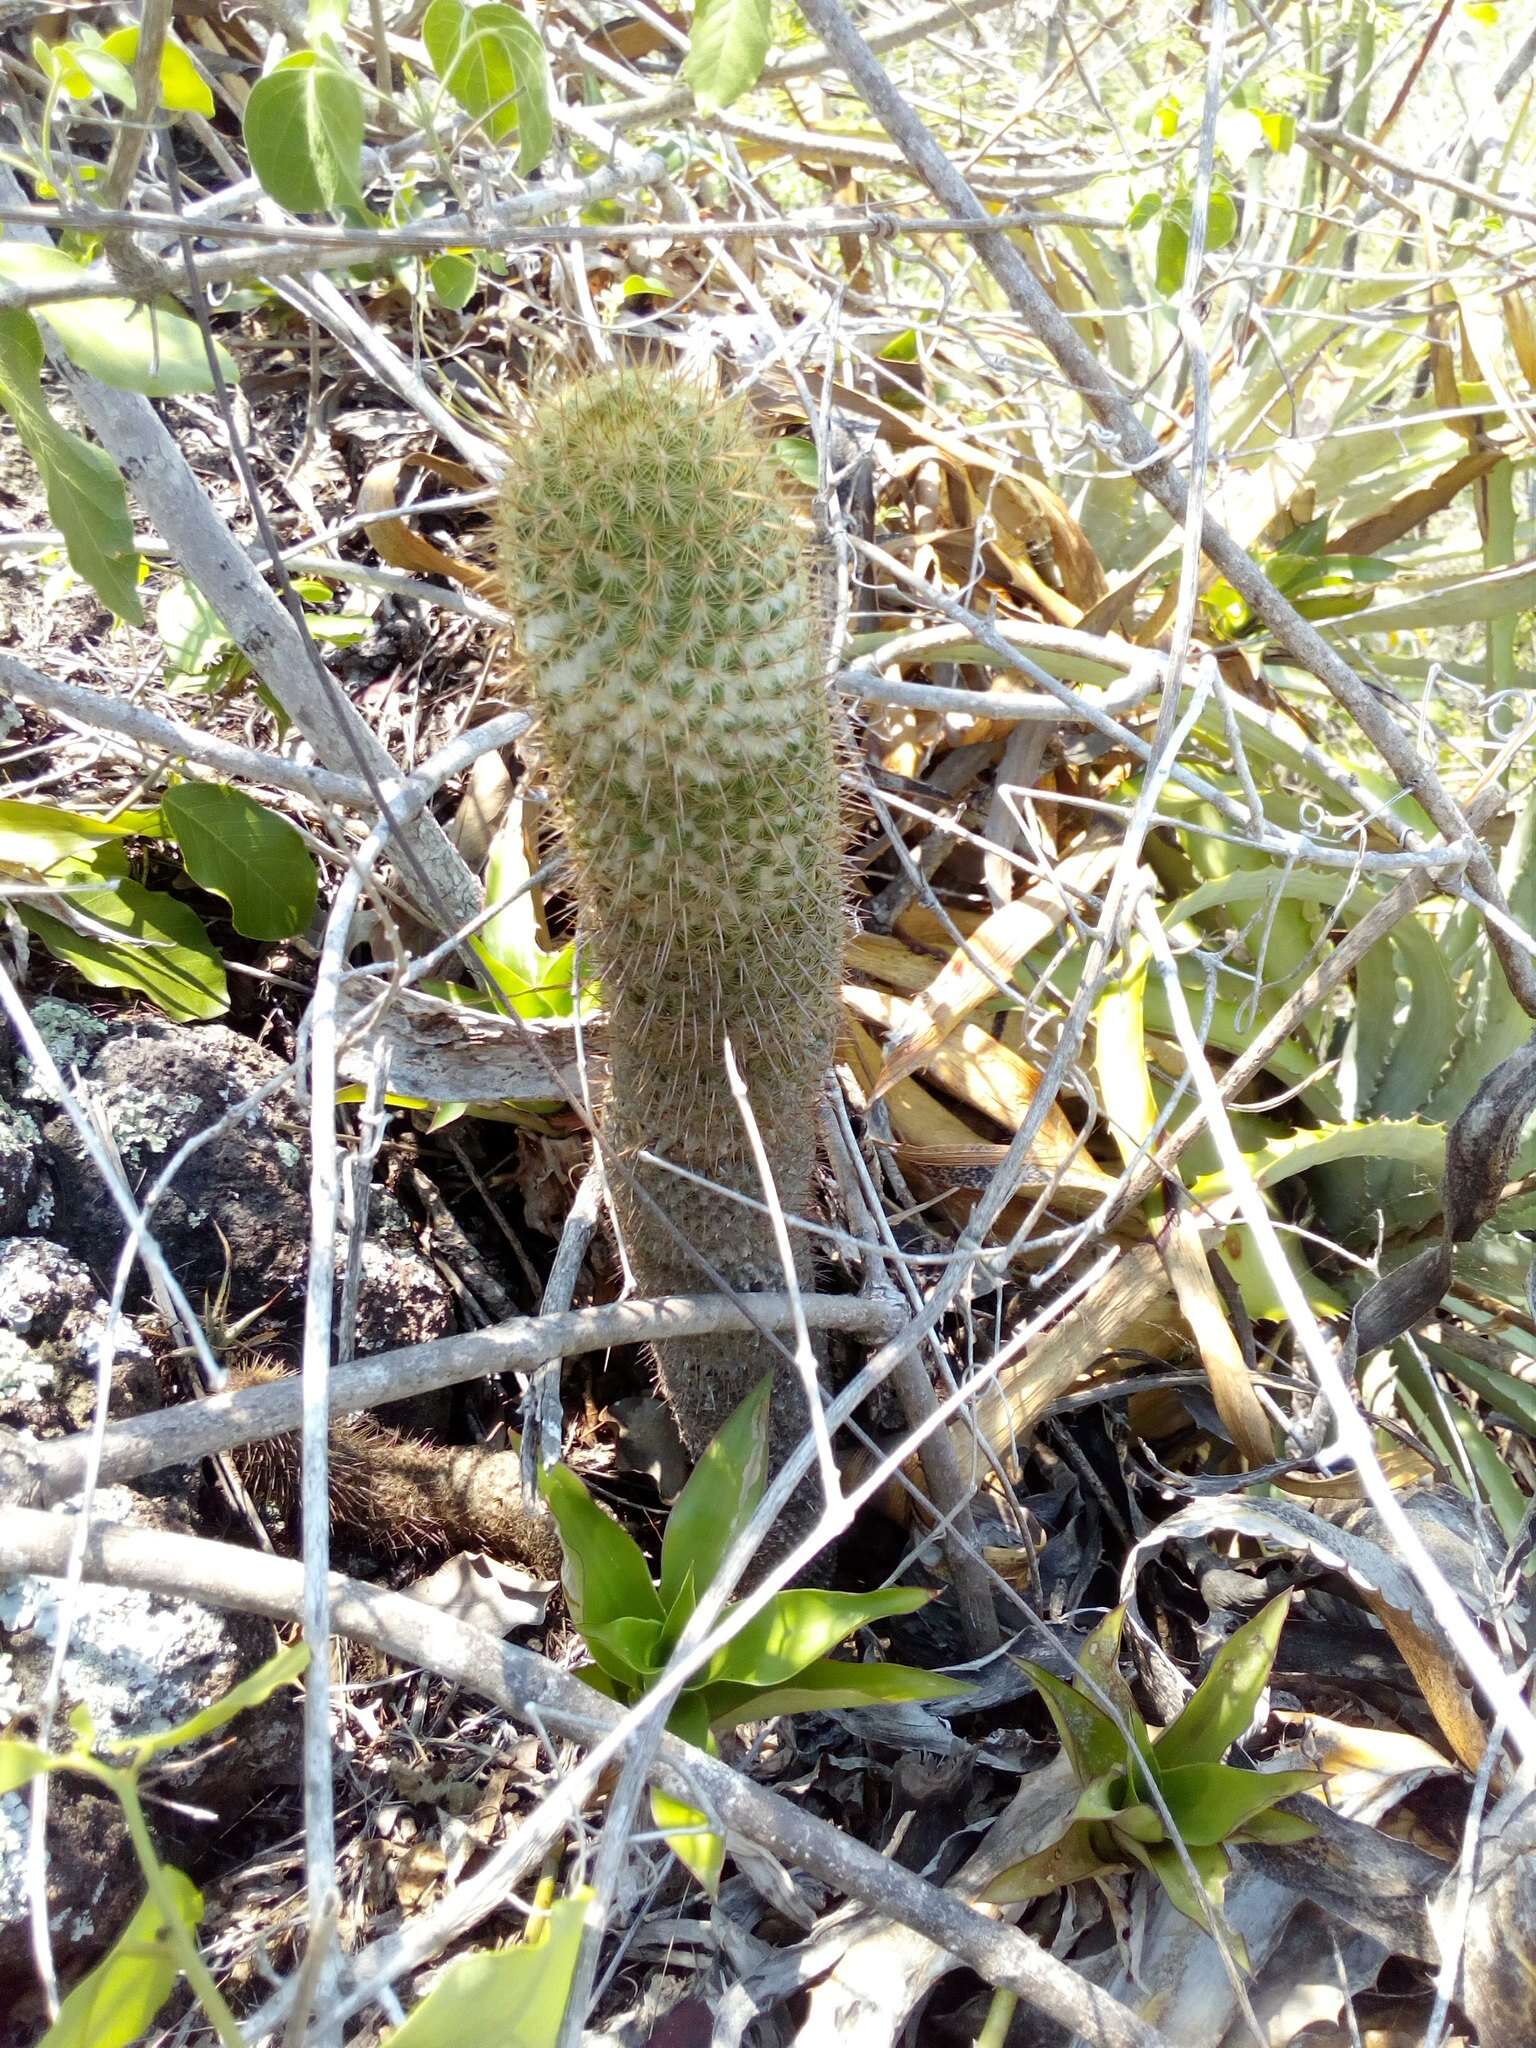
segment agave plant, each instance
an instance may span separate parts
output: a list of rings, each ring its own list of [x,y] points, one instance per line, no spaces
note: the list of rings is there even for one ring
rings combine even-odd
[[[543,1491],[557,1522],[564,1553],[563,1581],[570,1614],[595,1662],[579,1674],[595,1690],[628,1706],[641,1700],[663,1672],[694,1611],[761,1502],[769,1466],[771,1379],[765,1376],[710,1443],[668,1516],[657,1581],[636,1541],[598,1506],[578,1477],[562,1465],[544,1475]],[[914,1612],[933,1596],[922,1589],[894,1587],[862,1595],[790,1588],[776,1594],[683,1686],[666,1724],[670,1732],[714,1755],[718,1738],[740,1722],[796,1712],[954,1697],[966,1686],[938,1673],[887,1663],[857,1664],[830,1655],[855,1630],[879,1619]],[[711,1890],[717,1884],[726,1846],[705,1816],[655,1789],[652,1815],[683,1863]]]
[[[1058,1839],[1002,1873],[987,1890],[986,1898],[1002,1904],[1041,1897],[1075,1881],[1143,1868],[1157,1881],[1176,1908],[1209,1932],[1218,1927],[1244,1967],[1243,1944],[1221,1924],[1221,1894],[1230,1869],[1229,1846],[1245,1841],[1298,1842],[1315,1832],[1304,1819],[1279,1809],[1280,1803],[1318,1784],[1318,1774],[1305,1771],[1257,1772],[1223,1762],[1233,1744],[1247,1734],[1272,1667],[1289,1600],[1282,1594],[1235,1632],[1214,1657],[1204,1679],[1174,1723],[1154,1735],[1141,1717],[1117,1666],[1125,1607],[1112,1609],[1083,1646],[1077,1676],[1068,1684],[1038,1664],[1022,1661],[1051,1715],[1080,1792],[1071,1820]]]

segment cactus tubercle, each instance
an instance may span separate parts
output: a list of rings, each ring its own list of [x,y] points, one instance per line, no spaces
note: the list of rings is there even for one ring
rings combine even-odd
[[[639,1157],[646,1152],[758,1201],[763,1193],[723,1062],[727,1037],[742,1071],[785,1211],[810,1207],[817,1100],[832,1045],[843,930],[838,762],[825,679],[824,630],[808,552],[773,456],[742,406],[648,369],[590,377],[545,403],[516,451],[499,512],[501,563],[575,874],[587,965],[601,977],[608,1017],[609,1082],[601,1119],[615,1210],[638,1282],[648,1291],[695,1291],[711,1283],[680,1237],[734,1288],[750,1292],[785,1284],[767,1218]],[[774,1403],[780,1448],[804,1425],[799,1383],[765,1339],[675,1341],[657,1350],[661,1381],[690,1450],[696,1455],[771,1363],[782,1366]]]

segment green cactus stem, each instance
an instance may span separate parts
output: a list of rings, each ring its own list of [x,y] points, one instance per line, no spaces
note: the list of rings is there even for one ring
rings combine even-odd
[[[673,1231],[740,1291],[778,1290],[785,1280],[767,1217],[640,1158],[650,1152],[720,1187],[763,1198],[744,1126],[726,1080],[725,1040],[740,1066],[785,1212],[805,1214],[811,1203],[817,1102],[833,1044],[843,928],[838,754],[825,678],[825,628],[808,545],[784,496],[782,472],[743,408],[652,370],[624,370],[583,380],[544,405],[514,456],[499,515],[501,560],[577,883],[585,962],[600,975],[608,1018],[609,1076],[601,1118],[614,1210],[638,1283],[646,1292],[697,1291],[710,1283]],[[696,1456],[768,1368],[775,1368],[775,1458],[805,1427],[805,1399],[795,1372],[767,1340],[746,1335],[658,1346],[658,1376],[689,1450]],[[811,1273],[800,1233],[799,1281]]]

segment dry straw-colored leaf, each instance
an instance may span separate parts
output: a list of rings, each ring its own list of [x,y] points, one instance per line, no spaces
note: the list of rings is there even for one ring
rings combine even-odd
[[[1074,854],[1061,863],[1052,885],[1040,885],[988,915],[929,982],[887,1041],[885,1064],[873,1094],[879,1100],[896,1082],[926,1065],[950,1035],[984,1002],[1001,997],[1000,984],[1006,988],[1019,961],[1053,934],[1066,917],[1069,895],[1089,895],[1099,886],[1114,857],[1114,847],[1105,845]]]

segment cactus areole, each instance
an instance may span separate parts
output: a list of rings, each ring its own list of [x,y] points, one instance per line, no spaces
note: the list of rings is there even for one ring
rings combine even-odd
[[[637,1281],[645,1292],[697,1291],[711,1284],[689,1245],[738,1291],[785,1285],[769,1219],[717,1189],[764,1197],[723,1055],[730,1040],[787,1215],[810,1207],[818,1097],[832,1048],[843,927],[838,759],[826,682],[825,629],[807,542],[785,497],[783,472],[742,406],[651,370],[625,370],[585,379],[546,402],[514,455],[500,510],[501,561],[577,884],[584,968],[600,976],[608,1022],[609,1077],[600,1118],[614,1210]],[[658,1346],[660,1381],[690,1452],[696,1456],[768,1367],[775,1367],[775,1458],[805,1426],[799,1378],[768,1340],[749,1334]],[[802,1285],[811,1279],[803,1233],[794,1233]],[[650,1154],[716,1186],[670,1172],[639,1155]]]

